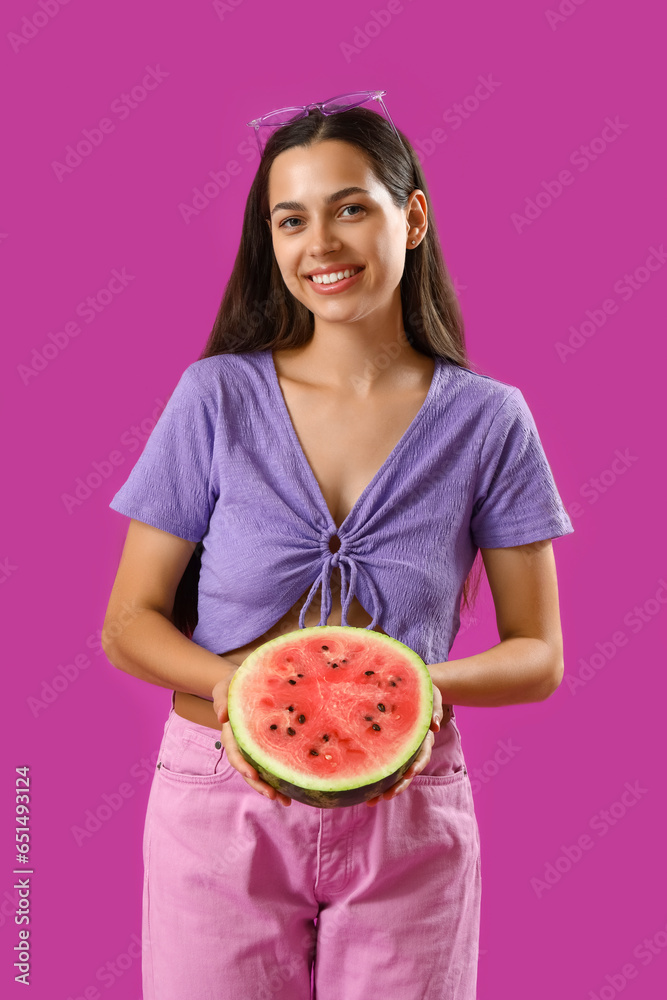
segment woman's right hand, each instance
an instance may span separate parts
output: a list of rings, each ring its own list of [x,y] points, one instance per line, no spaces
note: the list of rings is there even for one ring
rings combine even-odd
[[[267,797],[271,799],[277,798],[284,806],[288,806],[292,803],[290,798],[277,790],[260,778],[257,770],[248,763],[240,752],[229,722],[227,721],[222,726],[221,740],[229,763],[240,773],[248,785]]]
[[[228,672],[217,682],[212,691],[213,707],[222,728],[221,739],[228,761],[242,776],[249,785],[260,793],[271,799],[277,798],[283,805],[287,806],[291,805],[291,799],[261,779],[256,769],[246,761],[239,749],[228,720],[228,690],[231,679],[238,666],[228,661]]]

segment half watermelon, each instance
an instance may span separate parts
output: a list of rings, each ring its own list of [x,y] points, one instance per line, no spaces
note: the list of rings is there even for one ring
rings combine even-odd
[[[264,781],[291,798],[308,805],[327,808],[357,805],[383,792],[398,781],[416,757],[432,722],[433,692],[431,676],[423,660],[410,647],[380,632],[348,626],[317,626],[289,632],[256,648],[234,673],[228,689],[228,720],[241,753]]]

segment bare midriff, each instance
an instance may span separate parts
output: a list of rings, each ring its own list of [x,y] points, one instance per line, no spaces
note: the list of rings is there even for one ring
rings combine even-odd
[[[239,666],[260,645],[299,628],[299,615],[310,590],[310,586],[287,613],[273,626],[262,635],[243,646],[231,650],[219,652],[219,655]],[[220,731],[220,725],[211,702],[190,693],[175,691],[174,710],[178,715],[191,721]],[[333,567],[331,575],[332,610],[327,620],[327,625],[341,625],[342,609],[340,598],[340,572],[338,567]],[[347,625],[362,628],[367,627],[373,619],[354,596],[348,609]],[[318,626],[320,622],[320,602],[321,592],[319,588],[305,614],[304,627]],[[381,633],[386,634],[380,626],[376,625],[373,630]]]

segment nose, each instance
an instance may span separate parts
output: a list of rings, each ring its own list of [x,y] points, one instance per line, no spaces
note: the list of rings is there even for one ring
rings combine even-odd
[[[325,219],[320,220],[314,219],[310,224],[308,246],[308,251],[311,257],[315,259],[328,253],[339,250],[342,244],[340,238],[334,235],[331,223]]]

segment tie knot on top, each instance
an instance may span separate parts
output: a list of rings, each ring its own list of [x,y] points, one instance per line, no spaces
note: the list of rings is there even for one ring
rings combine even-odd
[[[341,578],[341,626],[347,626],[347,613],[356,591],[356,583],[358,570],[362,572],[371,593],[374,611],[373,620],[367,628],[372,629],[378,622],[381,610],[379,595],[370,574],[347,552],[341,551],[341,542],[336,534],[329,539],[329,549],[337,548],[328,558],[324,558],[320,571],[311,588],[299,615],[299,628],[304,628],[306,612],[317,590],[321,585],[321,615],[319,625],[326,625],[332,609],[332,596],[330,584],[332,568],[340,566]]]

